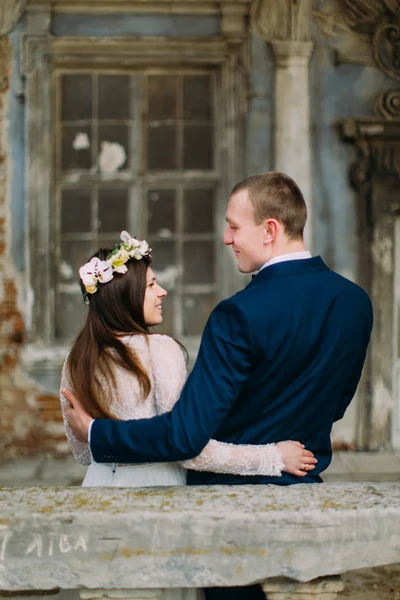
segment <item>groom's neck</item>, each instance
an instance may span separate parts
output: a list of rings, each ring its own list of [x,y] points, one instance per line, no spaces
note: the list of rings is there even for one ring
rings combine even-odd
[[[287,254],[306,251],[303,240],[282,240],[273,247],[271,256],[268,258],[271,259]]]

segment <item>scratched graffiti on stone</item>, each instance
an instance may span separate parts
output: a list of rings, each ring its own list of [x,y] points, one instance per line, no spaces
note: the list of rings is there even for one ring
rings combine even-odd
[[[30,555],[37,558],[53,557],[55,555],[60,554],[62,555],[71,552],[88,552],[88,538],[84,535],[51,534],[51,533],[47,535],[34,534],[22,543],[22,553],[26,556]],[[10,530],[5,529],[0,532],[0,563],[4,563],[7,558],[7,549],[12,546],[13,540],[17,537]]]

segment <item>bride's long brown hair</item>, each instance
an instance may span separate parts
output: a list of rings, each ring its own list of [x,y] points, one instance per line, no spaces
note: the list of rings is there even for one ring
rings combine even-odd
[[[109,408],[109,390],[116,386],[115,375],[115,365],[126,369],[137,376],[144,397],[148,396],[151,390],[151,381],[137,354],[120,340],[121,336],[136,334],[150,334],[144,319],[143,307],[147,284],[147,271],[152,259],[146,256],[139,260],[130,259],[126,264],[128,271],[124,274],[114,273],[113,279],[107,283],[98,285],[96,293],[89,295],[89,305],[86,323],[74,342],[67,361],[67,372],[74,391],[85,409],[94,418],[114,417]],[[94,256],[104,261],[111,250],[102,248]],[[100,381],[105,379],[108,385],[104,386]]]

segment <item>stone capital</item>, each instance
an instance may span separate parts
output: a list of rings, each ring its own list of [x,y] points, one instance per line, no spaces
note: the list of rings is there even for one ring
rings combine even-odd
[[[27,4],[27,0],[0,0],[0,37],[10,32],[15,25],[19,20],[23,14]]]
[[[308,67],[309,62],[314,48],[313,42],[309,41],[285,40],[271,40],[270,43],[275,59],[277,67],[287,67],[291,66],[302,67]]]
[[[290,40],[307,41],[311,40],[311,34],[312,8],[313,0],[254,0],[251,12],[251,26],[254,32],[264,39],[267,43],[273,40]]]

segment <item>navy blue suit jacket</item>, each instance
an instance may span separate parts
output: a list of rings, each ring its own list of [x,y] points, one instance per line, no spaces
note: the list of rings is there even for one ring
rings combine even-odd
[[[239,484],[262,483],[287,484],[321,482],[320,474],[330,463],[332,454],[330,436],[333,422],[341,418],[354,395],[360,378],[372,327],[372,308],[368,295],[358,286],[330,270],[319,256],[311,259],[282,262],[263,269],[244,290],[217,305],[210,317],[204,331],[197,361],[172,412],[149,419],[122,421],[105,419],[94,421],[91,434],[91,449],[96,462],[134,463],[178,461],[198,456],[210,439],[241,444],[262,444],[292,439],[302,441],[318,458],[317,469],[301,478],[285,473],[280,477],[228,475],[189,471],[188,484]]]

